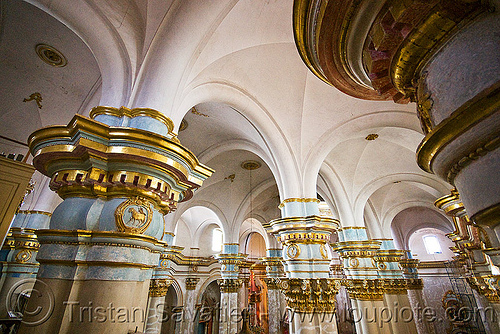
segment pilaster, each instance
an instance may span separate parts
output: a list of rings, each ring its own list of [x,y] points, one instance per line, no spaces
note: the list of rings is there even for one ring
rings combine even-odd
[[[277,248],[275,249],[267,249],[266,254],[267,256],[261,259],[263,264],[266,265],[266,278],[264,278],[267,287],[268,307],[268,325],[270,334],[279,334],[280,332],[281,319],[284,314],[286,305],[280,290],[280,278],[283,278],[282,250]]]
[[[222,252],[216,257],[221,265],[221,278],[219,281],[219,285],[221,292],[221,299],[219,325],[219,333],[226,334],[237,333],[241,318],[238,300],[238,294],[243,284],[243,280],[239,277],[240,265],[246,256],[247,255],[239,253],[239,243],[224,243],[222,247]]]

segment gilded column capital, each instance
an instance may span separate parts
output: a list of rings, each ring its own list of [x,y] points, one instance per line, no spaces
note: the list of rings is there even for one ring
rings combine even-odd
[[[285,245],[294,243],[298,243],[302,244],[311,243],[325,244],[329,241],[331,233],[339,228],[340,223],[337,219],[321,216],[313,215],[306,217],[290,217],[275,219],[264,225],[268,233],[276,235],[278,241]]]
[[[330,257],[328,249],[330,237],[332,232],[339,228],[340,224],[338,220],[328,217],[313,215],[307,216],[295,216],[282,218],[273,220],[264,225],[268,233],[275,235],[277,239],[283,246],[283,257],[284,271],[288,277],[328,277]],[[294,201],[285,203],[285,208],[281,210],[292,212],[311,212],[318,211],[317,200],[305,202],[299,202],[294,199]],[[308,204],[302,208],[301,204]]]
[[[247,254],[237,253],[221,253],[216,256],[216,260],[217,259],[221,265],[221,274],[222,278],[233,279],[237,279],[239,275],[240,270],[240,266],[245,258],[246,258]]]
[[[475,290],[480,294],[486,297],[490,302],[495,303],[500,303],[500,289],[499,285],[500,281],[500,275],[473,275],[475,276],[466,277],[467,281],[471,287]]]
[[[195,277],[187,277],[185,281],[186,286],[186,290],[195,290],[198,283],[200,279],[201,278]]]
[[[275,290],[280,289],[280,278],[276,277],[265,277],[264,280],[268,289],[271,290]]]
[[[396,278],[382,278],[378,279],[342,279],[341,282],[343,286],[345,286],[350,298],[361,300],[382,300],[384,294],[407,294],[407,290],[413,290],[422,289],[423,285],[422,280],[413,278],[412,279]]]
[[[285,296],[287,303],[287,305],[297,312],[304,313],[335,313],[335,297],[340,287],[340,283],[339,280],[330,278],[312,278],[308,279],[292,278],[280,278],[280,288]]]
[[[238,292],[243,284],[243,280],[241,279],[219,279],[218,282],[221,292],[226,293],[234,293]]]
[[[150,297],[162,297],[166,295],[168,290],[168,289],[173,282],[173,280],[169,279],[151,279],[150,281],[149,294]]]

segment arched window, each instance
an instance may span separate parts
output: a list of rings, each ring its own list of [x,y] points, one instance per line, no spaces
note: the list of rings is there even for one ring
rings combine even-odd
[[[427,235],[423,237],[424,244],[428,254],[440,254],[442,253],[442,249],[439,242],[437,237],[434,235]]]
[[[217,228],[216,227],[213,231],[212,240],[212,250],[215,251],[222,251],[223,233],[221,229]]]

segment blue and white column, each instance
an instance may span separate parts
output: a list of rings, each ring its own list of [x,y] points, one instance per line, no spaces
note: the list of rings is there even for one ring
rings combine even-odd
[[[279,206],[282,218],[271,221],[265,227],[268,233],[275,235],[277,239],[283,246],[283,263],[286,277],[282,279],[280,286],[285,296],[290,311],[290,332],[297,333],[337,333],[335,314],[335,296],[338,291],[338,282],[328,276],[331,258],[328,250],[331,233],[339,227],[339,222],[332,218],[321,216],[318,205],[320,200],[313,198],[290,198],[283,201]]]

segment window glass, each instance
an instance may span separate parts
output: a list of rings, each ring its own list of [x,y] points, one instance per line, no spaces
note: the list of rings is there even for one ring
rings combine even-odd
[[[218,251],[220,252],[222,250],[223,234],[221,229],[220,229],[217,228],[213,230],[212,243],[212,250],[214,251]]]
[[[424,244],[426,248],[428,254],[441,254],[442,250],[438,240],[436,236],[434,235],[429,235],[423,237]]]

